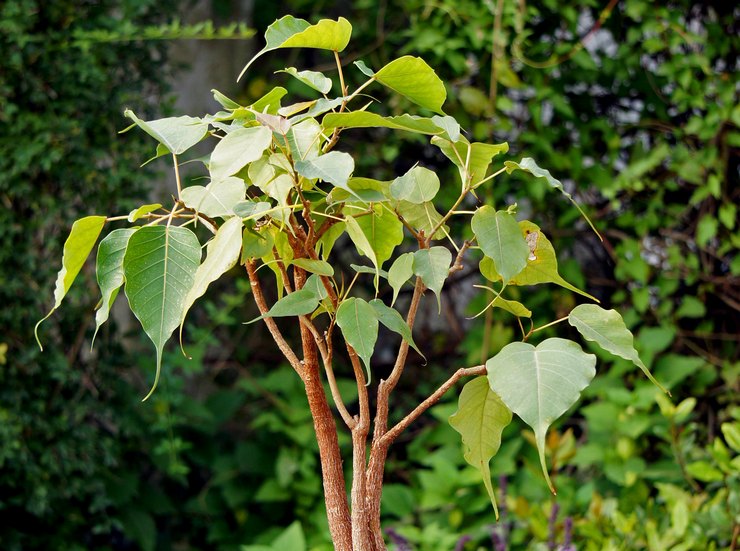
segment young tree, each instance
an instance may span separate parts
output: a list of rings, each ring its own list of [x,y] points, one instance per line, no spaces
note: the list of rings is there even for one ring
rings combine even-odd
[[[324,96],[316,100],[281,106],[287,90],[277,87],[247,107],[213,92],[224,110],[199,118],[184,116],[143,122],[130,110],[124,114],[158,141],[156,156],[171,155],[176,183],[173,206],[144,205],[125,216],[89,216],[76,221],[66,242],[50,315],[59,306],[107,223],[126,220],[133,226],[111,230],[98,247],[96,272],[103,297],[96,315],[96,329],[103,324],[122,285],[131,309],[156,347],[156,375],[147,400],[158,384],[163,347],[177,327],[181,330],[191,307],[210,285],[239,262],[245,267],[261,320],[304,385],[318,443],[329,528],[336,550],[385,550],[379,519],[385,461],[390,447],[400,434],[462,378],[474,377],[463,388],[451,424],[462,436],[466,460],[479,470],[495,511],[489,463],[499,448],[502,431],[516,413],[534,432],[544,477],[554,493],[545,459],[545,437],[549,426],[575,403],[595,374],[596,357],[571,340],[550,337],[534,346],[527,341],[543,329],[567,320],[586,339],[632,362],[653,379],[632,346],[632,337],[618,313],[590,303],[575,307],[567,317],[525,331],[521,319],[531,320],[532,312],[505,294],[509,287],[554,282],[592,299],[559,276],[554,249],[540,227],[528,220],[516,220],[516,205],[464,208],[478,203],[476,190],[493,185],[498,176],[520,170],[542,178],[576,204],[558,180],[528,157],[489,171],[496,157],[507,152],[509,145],[468,142],[457,122],[441,110],[446,97],[444,84],[423,60],[408,55],[394,60],[375,72],[359,60],[354,64],[368,79],[351,92],[346,88],[340,54],[349,42],[352,27],[346,19],[320,21],[314,25],[287,15],[267,28],[266,45],[247,66],[263,53],[282,48],[317,48],[334,52],[341,95],[327,97],[336,83],[322,73],[288,68],[284,71]],[[479,267],[493,298],[486,308],[500,308],[518,319],[523,339],[508,345],[483,365],[460,368],[400,421],[389,424],[390,397],[403,374],[410,348],[420,353],[413,339],[414,322],[426,290],[435,295],[438,306],[447,275],[461,270],[475,253],[481,258]],[[354,175],[355,159],[338,145],[345,129],[386,128],[427,136],[459,171],[458,196],[449,206],[435,200],[441,185],[436,173],[418,164],[390,182]],[[380,116],[356,101],[368,86],[383,85],[435,115]],[[208,137],[215,145],[205,165],[211,182],[182,188],[179,170],[182,154]],[[371,360],[380,324],[402,336],[390,377],[373,383]],[[358,254],[367,258],[372,266],[356,266],[350,283],[335,270],[333,245],[345,232]],[[358,406],[352,412],[342,397],[334,373],[334,358],[346,350],[357,386]],[[336,423],[352,435],[351,491],[348,497]],[[268,305],[259,267],[271,269],[279,299]],[[300,330],[300,343],[289,342],[276,318],[291,318]],[[394,307],[399,291],[408,284],[414,289],[403,314]],[[200,224],[212,233],[202,260],[201,243],[191,227]],[[390,304],[377,297],[386,285],[393,289]],[[453,220],[465,230],[452,236]],[[367,278],[368,288],[355,285],[359,278]],[[327,383],[338,421],[323,384]]]

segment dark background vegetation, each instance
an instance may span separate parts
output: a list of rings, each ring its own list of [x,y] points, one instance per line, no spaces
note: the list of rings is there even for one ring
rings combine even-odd
[[[509,141],[511,159],[529,155],[563,181],[585,207],[606,238],[601,245],[568,206],[534,179],[501,178],[494,192],[497,203],[517,201],[555,242],[564,276],[622,312],[647,364],[674,395],[671,403],[625,362],[604,357],[575,414],[555,427],[548,443],[559,495],[549,496],[523,425],[510,426],[491,470],[505,481],[504,520],[496,525],[477,473],[464,465],[458,436],[445,423],[457,404],[452,396],[412,429],[392,451],[384,499],[385,525],[399,549],[554,549],[572,542],[580,549],[722,549],[736,545],[740,515],[740,409],[739,405],[740,249],[738,162],[738,9],[730,2],[561,1],[479,0],[321,2],[254,0],[250,25],[259,32],[286,12],[309,19],[346,16],[355,26],[347,59],[360,58],[376,69],[401,54],[421,55],[449,85],[446,109],[478,140]],[[124,213],[147,198],[160,165],[139,166],[153,151],[152,142],[133,132],[119,137],[124,106],[151,117],[164,114],[180,90],[169,90],[171,40],[140,40],[146,27],[168,23],[191,4],[157,0],[120,0],[116,3],[20,0],[0,4],[0,483],[0,546],[4,549],[237,549],[244,543],[282,549],[329,549],[313,436],[300,382],[281,362],[259,327],[240,324],[250,315],[248,284],[238,277],[208,297],[187,328],[191,362],[174,350],[165,357],[165,381],[151,401],[139,403],[153,367],[153,353],[124,316],[100,333],[93,353],[89,348],[97,289],[92,265],[84,271],[62,309],[43,327],[44,353],[33,342],[33,325],[50,305],[64,237],[73,219],[86,214]],[[465,313],[451,307],[476,282],[468,276],[452,282],[442,321],[419,327],[430,363],[410,366],[411,383],[398,389],[399,415],[456,369],[488,357],[517,334],[510,318],[496,314],[477,324],[465,320],[486,297],[475,298]],[[387,177],[419,161],[444,173],[448,169],[425,142],[379,131],[371,143],[352,143],[362,154],[362,169]],[[286,66],[333,71],[330,56],[286,51],[254,66],[243,88],[222,91],[246,102],[286,79],[271,72]],[[554,317],[568,311],[578,299],[555,288],[522,288],[527,303]],[[212,15],[225,25],[237,2],[213,0]],[[95,41],[89,31],[123,32],[132,34],[119,41]],[[392,114],[408,107],[393,99],[385,108]]]

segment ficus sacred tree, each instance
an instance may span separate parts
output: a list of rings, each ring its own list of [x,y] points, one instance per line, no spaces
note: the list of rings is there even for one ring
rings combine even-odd
[[[105,321],[122,286],[130,307],[156,348],[156,370],[149,398],[157,386],[165,344],[179,327],[180,343],[189,310],[213,282],[237,265],[244,266],[260,317],[276,344],[304,385],[318,443],[329,529],[336,550],[385,550],[379,519],[385,461],[390,447],[400,434],[462,379],[471,378],[461,389],[458,411],[450,417],[450,425],[461,434],[465,459],[479,471],[495,511],[496,503],[488,464],[500,446],[502,432],[515,413],[533,430],[545,481],[554,493],[545,458],[545,439],[549,426],[576,402],[595,374],[596,357],[571,340],[551,337],[532,345],[540,330],[567,321],[587,340],[632,362],[653,380],[633,346],[633,338],[617,311],[601,309],[594,299],[559,276],[555,252],[544,231],[531,220],[517,220],[516,205],[480,205],[477,194],[507,174],[520,170],[543,179],[580,209],[559,181],[529,158],[501,161],[509,145],[470,142],[454,118],[444,114],[445,85],[420,57],[403,56],[374,71],[359,60],[353,64],[367,79],[352,91],[346,87],[340,54],[348,45],[352,28],[345,18],[310,23],[287,15],[266,29],[266,45],[247,65],[241,75],[259,56],[280,48],[315,48],[332,52],[338,69],[335,79],[315,71],[287,68],[283,71],[315,91],[318,99],[296,103],[285,102],[286,90],[278,85],[251,105],[243,106],[214,90],[221,111],[201,117],[180,116],[144,122],[128,109],[124,114],[158,142],[155,157],[170,156],[176,181],[172,205],[146,204],[124,216],[88,216],[75,222],[66,241],[50,315],[61,303],[106,225],[128,221],[129,227],[112,229],[98,244],[96,266],[102,298],[95,317],[97,330]],[[393,392],[402,376],[411,348],[421,354],[412,335],[421,300],[440,300],[448,276],[468,264],[477,264],[491,298],[486,308],[502,309],[521,330],[522,340],[510,343],[483,365],[460,367],[429,396],[395,423],[388,420]],[[424,136],[457,168],[455,180],[442,182],[435,172],[418,164],[389,182],[355,174],[355,157],[342,147],[342,135],[382,128]],[[559,284],[592,300],[573,309],[567,317],[534,327],[531,310],[506,293],[511,288],[546,283]],[[362,92],[373,86],[385,87],[421,108],[423,115],[382,116]],[[388,378],[374,379],[372,359],[380,325],[402,337]],[[179,169],[188,151],[203,140],[214,146],[209,156],[199,158],[208,184],[183,187]],[[333,246],[346,233],[346,243],[368,262],[341,274]],[[357,404],[345,402],[335,376],[339,357],[357,383]],[[348,495],[337,430],[352,434],[351,487]],[[459,190],[455,200],[443,205],[436,197],[442,185]],[[292,342],[286,329],[292,321],[301,339]],[[403,289],[410,300],[396,300]]]

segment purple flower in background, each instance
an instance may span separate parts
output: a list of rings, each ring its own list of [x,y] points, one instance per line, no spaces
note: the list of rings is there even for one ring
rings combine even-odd
[[[392,528],[386,529],[386,533],[389,537],[391,541],[396,547],[396,551],[413,551],[409,544],[408,540],[407,540]]]

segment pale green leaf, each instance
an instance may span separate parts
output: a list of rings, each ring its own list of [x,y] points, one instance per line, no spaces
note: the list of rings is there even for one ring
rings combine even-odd
[[[427,237],[434,230],[442,220],[442,216],[436,209],[432,202],[427,202],[420,204],[416,204],[406,201],[399,201],[396,206],[396,210],[406,221],[409,225],[419,231],[423,231]],[[445,235],[446,226],[436,231],[432,237],[434,239],[442,239]]]
[[[99,329],[108,318],[111,307],[117,296],[120,288],[124,283],[123,260],[130,236],[135,232],[136,228],[115,229],[99,243],[96,261],[96,272],[98,284],[102,295],[102,300],[95,317],[96,326],[92,341],[93,343]]]
[[[355,219],[358,225],[366,237],[369,244],[374,252],[378,267],[382,267],[383,263],[391,257],[395,249],[403,240],[403,225],[394,213],[382,208],[370,215],[360,217]]]
[[[388,272],[384,270],[377,271],[374,267],[367,266],[351,263],[349,267],[358,273],[362,273],[374,275],[378,274],[381,278],[388,279]]]
[[[508,174],[510,174],[516,170],[521,170],[530,173],[536,177],[543,178],[554,188],[560,191],[576,208],[586,221],[597,236],[601,237],[599,233],[583,210],[569,193],[565,191],[563,184],[558,180],[553,177],[549,171],[538,166],[533,158],[524,158],[519,163],[512,161],[506,161],[504,165]]]
[[[508,152],[508,143],[492,144],[477,142],[470,143],[463,135],[454,143],[441,137],[437,136],[432,138],[431,143],[437,146],[450,161],[457,166],[463,182],[469,182],[473,189],[485,177],[493,158],[499,154]]]
[[[88,216],[75,221],[64,244],[63,250],[62,267],[59,271],[57,276],[54,293],[54,305],[44,318],[38,321],[34,329],[35,336],[41,350],[43,349],[38,336],[38,329],[41,323],[47,319],[60,305],[93,248],[106,221],[106,216]]]
[[[442,106],[446,98],[446,90],[444,84],[431,67],[421,58],[409,56],[403,56],[387,64],[374,75],[375,80],[405,97],[412,102],[437,113],[443,114]]]
[[[512,413],[490,387],[486,377],[478,377],[465,384],[460,394],[457,411],[449,419],[449,423],[462,437],[465,461],[480,471],[497,519],[498,513],[490,472],[489,463],[491,459],[500,449],[502,430],[512,421]]]
[[[182,333],[182,328],[188,312],[197,299],[204,295],[209,286],[237,263],[242,245],[242,220],[238,217],[232,217],[219,227],[215,236],[208,243],[206,249],[206,257],[202,264],[196,270],[193,283],[185,298],[180,324]]]
[[[322,137],[322,128],[314,118],[309,118],[299,123],[293,125],[286,134],[286,137],[293,160],[306,160],[315,159],[320,156],[321,151]]]
[[[334,268],[326,261],[303,258],[293,260],[293,264],[311,273],[330,277],[334,275]]]
[[[352,199],[360,199],[363,203],[379,202],[383,202],[388,200],[387,196],[390,185],[390,181],[382,181],[369,178],[359,177],[351,177],[347,184],[347,189],[352,191],[339,188],[333,188],[327,197],[327,203],[330,204],[342,203]]]
[[[606,310],[594,304],[582,304],[573,309],[568,316],[568,323],[576,328],[586,340],[594,342],[607,351],[632,362],[641,369],[648,379],[666,393],[670,394],[653,376],[640,358],[634,346],[633,334],[628,330],[620,314],[615,310]]]
[[[485,205],[477,210],[471,221],[471,227],[484,254],[493,260],[497,271],[507,282],[525,268],[530,253],[529,248],[514,217],[504,211],[497,211],[492,207]]]
[[[379,263],[372,245],[363,231],[358,222],[355,218],[349,216],[345,218],[345,224],[346,230],[351,240],[359,252],[371,260],[376,269],[375,286],[377,290],[379,279],[380,262]]]
[[[497,296],[491,304],[492,307],[496,307],[504,310],[518,317],[531,318],[532,312],[519,302],[505,299],[499,296]]]
[[[250,324],[265,318],[299,316],[311,314],[318,306],[320,299],[312,289],[304,288],[286,295],[276,302],[265,314],[254,319],[246,324]]]
[[[485,363],[491,388],[511,410],[533,429],[543,472],[551,491],[555,491],[549,476],[545,458],[545,438],[549,426],[572,406],[578,400],[580,393],[590,382],[595,374],[596,357],[583,351],[577,343],[559,338],[551,338],[542,342],[536,347],[528,343],[516,342],[507,345],[495,356]]]
[[[360,60],[357,60],[353,62],[356,67],[365,75],[369,77],[373,77],[376,73],[366,65],[364,61]]]
[[[234,214],[244,220],[252,220],[257,221],[261,219],[271,210],[272,206],[269,202],[245,200],[239,202],[234,205],[233,210]]]
[[[283,72],[292,76],[304,84],[317,91],[323,94],[327,94],[331,89],[332,85],[332,81],[320,72],[306,70],[300,71],[293,67],[290,67],[278,72]]]
[[[144,121],[138,118],[132,110],[128,109],[123,114],[131,119],[143,130],[162,144],[172,153],[178,155],[186,151],[199,142],[207,135],[209,125],[198,118],[186,116],[164,118],[151,121]]]
[[[200,245],[194,233],[187,228],[170,226],[151,226],[141,228],[130,238],[123,262],[125,281],[125,292],[131,309],[154,344],[157,352],[155,379],[152,388],[143,400],[151,396],[158,383],[164,345],[181,321],[186,296],[193,284],[195,274],[200,263],[201,255]]]
[[[246,184],[242,179],[235,177],[228,177],[218,181],[213,181],[206,186],[191,186],[183,189],[181,193],[181,199],[186,206],[212,218],[233,215],[235,206],[244,200],[246,192]]]
[[[306,178],[312,179],[316,178],[324,181],[351,192],[347,186],[347,182],[354,169],[354,160],[349,154],[337,151],[332,151],[314,159],[300,160],[295,162],[295,168],[297,173]]]
[[[241,107],[238,103],[232,100],[216,89],[212,89],[211,92],[216,102],[217,102],[225,108],[232,110],[237,109]]]
[[[313,106],[307,111],[299,115],[293,116],[290,120],[291,124],[296,124],[308,118],[315,118],[341,105],[345,98],[341,97],[332,99],[320,98],[314,102]]]
[[[429,135],[443,134],[445,129],[439,126],[433,119],[405,114],[398,116],[385,117],[368,111],[357,111],[349,113],[327,113],[322,120],[322,125],[327,132],[336,128],[388,128]]]
[[[237,129],[223,137],[215,147],[210,157],[209,168],[212,180],[217,181],[233,175],[238,172],[248,164],[260,158],[264,152],[272,144],[272,134],[269,129],[262,126]]]
[[[341,17],[337,20],[323,19],[313,25],[302,19],[298,19],[290,15],[286,15],[269,26],[265,34],[266,45],[245,66],[236,81],[240,80],[243,75],[252,63],[259,57],[265,53],[280,48],[311,48],[329,50],[340,52],[346,47],[351,36],[352,26],[346,19]]]
[[[367,373],[368,385],[371,377],[370,368],[370,362],[377,339],[379,326],[375,311],[367,302],[360,298],[350,297],[342,302],[337,310],[336,321],[346,341],[355,351],[365,364]]]
[[[321,278],[318,274],[312,274],[306,281],[304,285],[303,289],[309,290],[318,296],[320,300],[325,300],[328,296],[328,291],[325,286]]]
[[[420,277],[425,286],[434,292],[436,296],[439,310],[441,311],[441,305],[440,296],[442,288],[449,272],[449,268],[452,260],[451,252],[446,248],[441,246],[437,246],[427,249],[422,249],[414,252],[413,266],[414,274]]]
[[[440,182],[436,173],[424,167],[419,166],[415,166],[407,172],[393,181],[390,187],[391,196],[396,199],[411,202],[409,203],[420,204],[431,201],[438,193],[440,186]]]
[[[379,321],[388,329],[398,334],[415,350],[423,357],[424,356],[415,343],[413,337],[411,330],[406,322],[398,311],[386,305],[379,299],[372,299],[369,303],[374,310]]]
[[[143,205],[131,211],[128,216],[128,222],[134,222],[146,215],[157,210],[163,206],[158,203],[153,204],[149,204]]]
[[[440,128],[446,132],[448,138],[453,142],[457,142],[460,138],[460,133],[461,129],[459,124],[454,117],[434,115],[431,120]]]
[[[414,275],[414,271],[413,267],[414,263],[414,254],[410,252],[400,255],[393,263],[388,272],[388,279],[389,283],[393,289],[393,298],[391,304],[394,304],[403,285]]]

